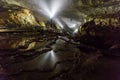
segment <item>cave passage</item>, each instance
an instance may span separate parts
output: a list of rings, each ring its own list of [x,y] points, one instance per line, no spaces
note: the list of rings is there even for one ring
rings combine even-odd
[[[0,80],[120,80],[120,0],[29,0],[1,0],[0,3]]]

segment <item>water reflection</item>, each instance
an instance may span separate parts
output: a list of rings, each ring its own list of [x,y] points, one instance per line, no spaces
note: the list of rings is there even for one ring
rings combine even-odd
[[[47,67],[52,68],[53,67],[57,60],[57,57],[54,51],[52,50],[50,51],[48,51],[48,52],[41,55],[40,54],[41,57],[39,61],[39,66],[45,68],[45,67],[49,68]]]

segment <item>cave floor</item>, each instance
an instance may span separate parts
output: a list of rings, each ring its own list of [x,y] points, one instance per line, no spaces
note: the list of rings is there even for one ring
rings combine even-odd
[[[40,55],[34,59],[25,62],[14,64],[12,64],[8,66],[0,66],[0,80],[48,80],[52,77],[50,76],[54,76],[54,74],[58,73],[62,70],[70,68],[72,66],[74,66],[72,62],[66,62],[58,64],[55,70],[46,72],[40,72],[37,70],[47,70],[53,68],[53,67],[57,61],[61,61],[67,59],[72,59],[75,54],[75,53],[79,52],[81,53],[75,46],[71,44],[67,44],[63,41],[61,40],[57,40],[55,45],[51,47],[53,47],[54,51],[47,52],[43,54]],[[120,80],[120,57],[108,56],[104,56],[104,55],[97,60],[99,60],[99,64],[98,65],[93,72],[91,71],[90,75],[85,74],[83,80]],[[69,79],[69,80],[80,80],[80,74],[73,74],[73,76],[74,78]],[[61,80],[57,78],[53,80]],[[25,71],[21,72],[19,72],[23,70]],[[6,75],[8,74],[13,74],[11,75]],[[68,80],[68,79],[63,79],[64,80]]]

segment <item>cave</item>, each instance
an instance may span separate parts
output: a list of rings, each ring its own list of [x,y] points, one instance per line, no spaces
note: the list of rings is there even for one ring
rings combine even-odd
[[[120,0],[0,0],[0,80],[120,80],[120,22]]]

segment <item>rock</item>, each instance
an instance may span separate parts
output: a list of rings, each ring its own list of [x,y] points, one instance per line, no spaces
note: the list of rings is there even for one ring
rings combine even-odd
[[[106,26],[108,25],[96,24],[92,22],[94,21],[92,21],[85,23],[82,27],[82,29],[80,33],[81,35],[80,36],[78,41],[86,45],[94,47],[100,49],[108,50],[109,48],[115,44],[120,44],[120,37],[119,39],[120,33],[120,28],[118,27],[112,26],[114,25],[110,25]],[[81,34],[83,33],[84,33],[86,34]]]
[[[54,37],[54,35],[51,35],[55,33],[51,31],[50,32],[46,30],[45,32],[44,29],[44,28],[48,28],[43,24],[45,23],[41,20],[37,20],[36,18],[29,9],[24,8],[16,5],[7,4],[7,6],[5,5],[6,6],[1,6],[0,11],[1,11],[0,16],[0,28],[1,32],[3,30],[12,30],[14,31],[19,30],[23,30],[28,31],[28,29],[33,30],[33,32],[23,32],[15,33],[17,32],[9,33],[4,33],[0,32],[0,50],[4,50],[15,49],[22,48],[20,47],[25,48],[22,50],[29,50],[31,49],[40,47],[46,45],[46,43],[47,43],[51,40],[53,39],[50,39]],[[39,39],[37,40],[41,42],[35,42],[33,39],[35,39],[37,38]],[[35,31],[38,30],[39,30],[39,32]],[[39,36],[41,38],[38,38]]]
[[[0,16],[0,26],[1,24],[0,28],[24,28],[28,27],[29,28],[37,26],[39,26],[41,25],[37,22],[35,16],[34,18],[34,14],[33,16],[31,12],[30,11],[30,10],[17,6],[13,5],[13,8],[3,8],[5,9],[1,11]]]

